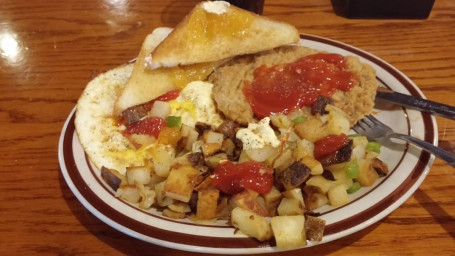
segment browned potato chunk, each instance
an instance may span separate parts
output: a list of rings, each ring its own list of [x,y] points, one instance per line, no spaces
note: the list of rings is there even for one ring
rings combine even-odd
[[[239,229],[242,233],[248,236],[253,237],[259,240],[259,241],[263,241],[267,240],[271,238],[273,234],[270,225],[267,221],[265,217],[259,215],[251,211],[238,207],[237,207],[232,210],[231,215],[231,224],[235,227]]]
[[[231,197],[230,204],[234,207],[232,208],[239,207],[249,210],[259,215],[264,216],[268,216],[269,213],[265,207],[265,206],[260,203],[259,204],[258,198],[259,194],[258,193],[251,190],[244,190],[244,191],[235,195]]]
[[[316,141],[328,135],[329,135],[328,129],[327,128],[321,120],[317,118],[309,118],[306,120],[296,125],[295,126],[295,131],[296,133],[299,137],[307,140],[314,143]]]
[[[307,216],[305,222],[305,231],[307,239],[311,241],[321,241],[323,237],[324,229],[326,221],[320,218],[315,217],[311,216]]]
[[[216,217],[217,212],[217,208],[219,196],[219,191],[215,189],[207,189],[203,190],[200,190],[198,193],[197,209],[196,214],[197,219],[203,220],[212,219]]]
[[[165,196],[172,198],[179,201],[185,202],[189,202],[192,193],[198,179],[199,173],[197,170],[190,166],[181,166],[171,170],[167,179],[165,183],[164,190]]]
[[[278,248],[295,248],[307,245],[305,230],[305,219],[303,215],[298,215],[296,216],[277,216],[271,218],[271,225],[276,242]]]
[[[372,160],[370,159],[360,159],[359,161],[358,159],[359,169],[359,174],[356,180],[360,183],[362,187],[365,187],[372,186],[379,177],[378,173],[376,171],[372,166]]]

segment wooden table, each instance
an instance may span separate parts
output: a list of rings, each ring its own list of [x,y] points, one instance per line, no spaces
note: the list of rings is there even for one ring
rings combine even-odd
[[[57,158],[57,146],[62,126],[88,81],[96,75],[135,57],[146,34],[159,26],[175,26],[197,1],[99,0],[71,0],[25,1],[1,0],[0,5],[0,36],[1,40],[0,61],[0,170],[1,174],[0,199],[0,255],[85,255],[144,255],[196,255],[145,243],[118,232],[99,220],[82,206],[72,193],[62,177]],[[437,0],[429,18],[424,20],[372,20],[346,19],[335,14],[329,0],[294,1],[290,0],[266,0],[264,15],[293,24],[302,32],[335,39],[365,50],[389,62],[410,77],[431,100],[455,105],[455,0]],[[430,173],[419,189],[399,208],[387,217],[366,229],[330,243],[300,251],[301,254],[314,255],[455,255],[455,169],[437,158]],[[439,146],[455,154],[455,121],[437,117],[439,132]],[[295,255],[294,251],[276,255]]]

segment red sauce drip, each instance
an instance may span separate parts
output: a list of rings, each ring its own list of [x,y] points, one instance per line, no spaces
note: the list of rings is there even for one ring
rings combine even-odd
[[[344,91],[348,91],[358,83],[356,75],[347,69],[346,58],[338,54],[332,54],[318,53],[301,58],[292,63],[267,67],[264,65],[258,68],[254,72],[254,79],[252,83],[246,82],[244,87],[243,92],[254,113],[257,118],[262,118],[269,115],[279,113],[287,114],[294,109],[313,105],[318,96],[323,96],[328,97],[332,96],[337,89]]]
[[[151,135],[157,138],[161,130],[165,127],[165,123],[164,119],[156,117],[146,117],[138,121],[134,122],[130,124],[126,124],[124,113],[126,111],[130,111],[142,113],[145,117],[147,111],[148,112],[152,109],[153,105],[156,101],[169,101],[177,98],[180,94],[180,90],[172,90],[154,99],[154,100],[135,106],[129,108],[123,112],[117,120],[117,125],[119,126],[123,124],[127,127],[123,132],[124,136],[128,136],[134,134]]]
[[[273,185],[273,168],[263,163],[251,161],[235,164],[229,161],[225,161],[216,166],[214,172],[214,177],[212,184],[221,191],[227,194],[236,194],[246,189],[250,189],[262,194],[268,193],[271,189]]]

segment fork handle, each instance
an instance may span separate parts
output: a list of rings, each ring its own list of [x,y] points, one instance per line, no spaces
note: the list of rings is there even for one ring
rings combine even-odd
[[[392,134],[393,137],[402,139],[414,144],[431,153],[437,157],[445,161],[450,165],[454,167],[455,167],[455,155],[452,154],[440,148],[435,146],[432,144],[427,142],[408,135],[400,134]]]

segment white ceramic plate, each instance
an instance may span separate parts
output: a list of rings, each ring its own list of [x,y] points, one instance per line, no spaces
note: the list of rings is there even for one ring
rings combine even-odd
[[[59,161],[63,175],[69,187],[81,203],[98,218],[119,231],[141,240],[167,247],[183,250],[209,253],[240,254],[274,252],[281,251],[268,242],[259,242],[241,235],[234,235],[234,229],[221,222],[210,226],[196,225],[187,220],[179,221],[165,218],[156,210],[143,211],[114,197],[114,193],[102,180],[99,172],[90,162],[81,146],[75,131],[73,109],[63,128],[59,143]],[[398,207],[415,191],[425,178],[434,160],[432,155],[400,142],[393,142],[383,146],[380,157],[388,164],[391,171],[388,176],[379,180],[373,187],[363,188],[352,196],[352,202],[342,207],[334,209],[328,206],[318,210],[327,223],[323,240],[319,243],[309,243],[308,247],[329,242],[348,235],[367,227],[385,217]],[[333,40],[307,35],[301,35],[301,44],[316,49],[346,55],[355,55],[376,69],[378,81],[381,85],[402,93],[425,97],[410,79],[389,64],[378,58],[357,48]],[[433,144],[437,143],[437,125],[434,117],[404,108],[377,105],[376,112],[378,118],[399,132],[415,136]]]

